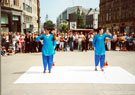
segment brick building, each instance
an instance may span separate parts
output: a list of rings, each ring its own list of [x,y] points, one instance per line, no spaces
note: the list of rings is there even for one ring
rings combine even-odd
[[[99,26],[110,29],[110,30],[114,31],[118,31],[122,33],[127,32],[135,32],[135,7],[134,9],[135,4],[135,0],[100,0],[100,9],[99,22]]]

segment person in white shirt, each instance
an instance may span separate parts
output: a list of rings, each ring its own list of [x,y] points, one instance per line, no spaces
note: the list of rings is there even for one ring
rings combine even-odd
[[[111,39],[110,38],[106,38],[107,42],[107,50],[109,50],[110,52],[111,48]],[[106,32],[106,34],[110,31],[107,29]]]
[[[79,34],[78,43],[78,48],[80,52],[82,49],[82,39]]]
[[[16,35],[13,35],[12,43],[13,47],[13,52],[15,55],[16,51],[16,44],[17,38],[16,40]]]
[[[20,36],[18,32],[17,31],[16,40],[16,51],[19,52],[19,40]]]
[[[92,46],[93,40],[93,34],[92,33],[88,36],[89,38],[89,48],[90,50],[94,47]]]

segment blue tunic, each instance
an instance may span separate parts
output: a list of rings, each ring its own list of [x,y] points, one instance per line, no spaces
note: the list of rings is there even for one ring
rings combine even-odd
[[[41,35],[36,38],[36,42],[37,41],[41,39],[43,39],[42,53],[44,56],[50,56],[55,54],[55,49],[54,49],[56,46],[56,42],[57,41],[53,40],[53,35],[51,34],[48,36],[47,36],[44,34]]]
[[[97,35],[95,35],[93,42],[93,47],[95,47],[95,55],[105,55],[105,44],[104,40],[107,36],[109,38],[113,38],[113,37],[107,34],[102,34],[101,37],[98,33]]]

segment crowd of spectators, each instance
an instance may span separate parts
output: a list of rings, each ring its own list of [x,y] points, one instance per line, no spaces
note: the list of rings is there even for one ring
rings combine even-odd
[[[16,33],[10,32],[8,33],[1,33],[1,55],[4,56],[10,55],[18,53],[32,53],[41,52],[42,44],[41,42],[38,42],[35,40],[37,36],[41,35],[43,33],[29,33],[23,34],[18,32]],[[56,51],[72,51],[76,50],[81,51],[93,50],[94,49],[92,45],[93,39],[95,34],[96,36],[97,32],[88,32],[90,33],[84,32],[71,32],[71,31],[66,33],[56,32],[55,37],[56,35]],[[135,51],[135,33],[124,33],[114,32],[112,33],[113,39],[108,39],[110,38],[105,39],[105,42],[106,50],[126,51]]]
[[[2,46],[1,54],[4,55],[10,55],[18,53],[28,53],[41,52],[41,50],[42,44],[40,42],[36,42],[35,40],[37,36],[41,35],[42,34],[34,33],[30,33],[22,34],[18,32],[16,33],[10,32],[8,33],[1,33],[1,48]]]

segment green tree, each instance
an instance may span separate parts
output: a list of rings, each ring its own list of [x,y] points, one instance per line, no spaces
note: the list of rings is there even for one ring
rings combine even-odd
[[[46,21],[44,24],[44,28],[45,28],[51,31],[54,30],[55,26],[55,24],[50,20]]]
[[[64,23],[61,23],[61,31],[67,32],[68,30],[68,24]]]
[[[84,16],[79,14],[78,15],[78,28],[85,28],[84,20]]]

